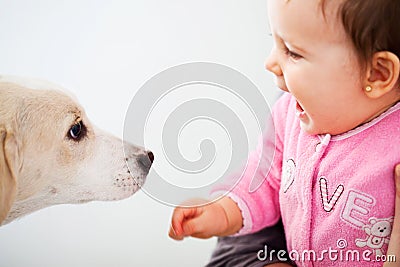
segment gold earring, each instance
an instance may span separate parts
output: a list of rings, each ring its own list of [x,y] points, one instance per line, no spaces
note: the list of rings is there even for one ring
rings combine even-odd
[[[367,92],[371,92],[372,91],[372,87],[368,85],[368,86],[365,87],[365,91]]]

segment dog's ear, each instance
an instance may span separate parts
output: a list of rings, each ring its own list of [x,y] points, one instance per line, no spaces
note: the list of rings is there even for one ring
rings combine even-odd
[[[17,153],[16,154],[17,149],[15,139],[13,134],[8,133],[4,127],[0,125],[0,225],[6,218],[10,210],[15,198],[17,185],[16,182],[15,169]]]

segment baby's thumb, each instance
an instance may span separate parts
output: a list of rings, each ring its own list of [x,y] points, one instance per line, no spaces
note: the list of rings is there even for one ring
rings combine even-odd
[[[183,227],[182,225],[183,231],[185,236],[189,236],[198,237],[203,236],[204,233],[203,233],[206,228],[206,225],[207,221],[204,217],[206,216],[200,216],[188,220],[184,222]]]

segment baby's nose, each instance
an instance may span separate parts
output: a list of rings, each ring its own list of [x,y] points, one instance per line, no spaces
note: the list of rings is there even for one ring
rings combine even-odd
[[[267,58],[265,62],[265,68],[277,76],[281,76],[283,75],[282,70],[279,64],[275,49],[275,47],[271,52],[269,56]]]

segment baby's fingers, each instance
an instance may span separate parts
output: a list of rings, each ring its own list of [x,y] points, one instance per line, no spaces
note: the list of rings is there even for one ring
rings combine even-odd
[[[196,213],[196,209],[194,208],[186,209],[188,208],[179,208],[179,207],[175,209],[173,213],[172,218],[169,234],[170,237],[176,240],[182,240],[186,235],[183,228],[183,223],[189,218],[193,217]]]
[[[169,230],[169,237],[175,240],[182,240],[183,238],[183,236],[179,235],[177,235],[172,225],[172,223]]]
[[[214,226],[212,221],[210,224],[210,220],[211,219],[206,216],[200,216],[184,221],[183,224],[183,231],[185,236],[190,236],[198,238],[209,238],[213,236],[214,229],[213,228]]]

